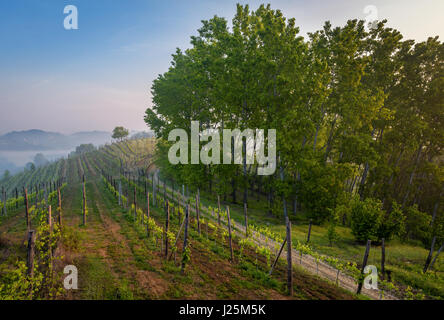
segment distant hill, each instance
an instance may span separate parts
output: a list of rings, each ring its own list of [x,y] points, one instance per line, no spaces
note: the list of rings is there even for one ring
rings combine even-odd
[[[10,132],[4,135],[0,136],[0,150],[9,151],[41,151],[48,150],[69,149],[85,143],[91,143],[95,145],[101,145],[111,141],[111,133],[102,131],[81,132],[68,135],[66,135],[59,133],[33,129],[34,130],[20,131],[16,131]]]

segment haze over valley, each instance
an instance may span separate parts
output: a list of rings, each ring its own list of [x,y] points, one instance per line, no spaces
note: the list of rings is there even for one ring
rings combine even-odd
[[[82,144],[92,144],[97,147],[103,145],[112,141],[111,132],[101,131],[86,131],[69,134],[32,129],[23,131],[13,131],[0,136],[0,175],[3,175],[6,169],[12,174],[22,171],[28,162],[34,162],[35,154],[41,154],[49,161],[53,161],[63,157],[67,157],[70,152],[74,151],[76,147]],[[135,135],[140,134],[140,132],[132,131],[131,134]]]

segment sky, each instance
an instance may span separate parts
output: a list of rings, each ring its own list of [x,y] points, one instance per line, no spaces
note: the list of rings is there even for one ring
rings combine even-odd
[[[177,47],[184,49],[189,47],[190,36],[195,35],[202,21],[217,15],[231,20],[235,13],[236,3],[249,4],[251,9],[255,9],[262,3],[271,3],[273,8],[282,10],[287,18],[295,17],[302,35],[320,29],[328,19],[334,25],[342,25],[349,19],[366,19],[376,13],[379,20],[388,19],[388,25],[401,31],[405,38],[423,42],[430,36],[440,36],[441,42],[444,37],[444,0],[323,0],[232,1],[228,0],[67,0],[1,0],[0,5],[0,134],[15,130],[39,129],[67,133],[95,130],[111,131],[115,126],[122,125],[132,130],[147,130],[143,117],[146,109],[151,106],[150,88],[153,80],[168,69],[172,55]],[[64,8],[68,5],[76,5],[78,12],[78,30],[68,30],[64,29]],[[369,5],[377,11],[364,11]]]

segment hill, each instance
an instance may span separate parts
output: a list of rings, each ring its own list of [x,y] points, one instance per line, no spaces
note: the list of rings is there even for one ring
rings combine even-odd
[[[107,132],[101,131],[82,132],[66,135],[55,132],[48,132],[41,130],[33,129],[31,130],[10,132],[4,135],[0,136],[0,150],[9,151],[37,151],[69,149],[85,143],[92,143],[96,145],[100,145],[111,141],[111,134]]]

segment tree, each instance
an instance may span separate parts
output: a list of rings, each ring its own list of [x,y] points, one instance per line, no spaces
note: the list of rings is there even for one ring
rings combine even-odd
[[[361,242],[365,242],[369,240],[375,241],[378,240],[378,235],[379,227],[381,224],[383,216],[382,211],[382,205],[380,201],[368,198],[363,201],[355,200],[352,206],[351,215],[351,224],[352,234],[354,235],[355,239]]]
[[[404,229],[404,224],[405,218],[399,206],[395,202],[392,209],[388,212],[382,209],[382,202],[377,199],[367,198],[362,201],[356,198],[353,202],[351,212],[351,225],[352,233],[358,241],[363,242],[368,240],[379,241],[383,238],[387,241],[394,236],[401,235]]]
[[[89,152],[95,151],[96,149],[93,144],[81,144],[80,146],[76,147],[76,154],[83,154]]]
[[[293,200],[293,212],[304,211],[318,224],[329,220],[336,210],[341,211],[342,223],[351,223],[359,240],[389,238],[400,234],[405,223],[410,237],[421,238],[422,230],[414,230],[416,221],[425,219],[408,208],[416,204],[419,211],[433,217],[441,211],[444,188],[444,126],[442,114],[444,97],[444,45],[436,37],[420,43],[409,40],[404,41],[400,32],[386,26],[387,21],[381,21],[367,33],[363,21],[349,20],[342,26],[334,26],[328,21],[321,30],[309,34],[308,38],[301,37],[294,19],[286,19],[281,11],[262,5],[253,12],[248,5],[239,5],[230,27],[224,18],[216,17],[202,22],[188,49],[174,52],[169,70],[153,81],[152,92],[153,107],[146,110],[145,120],[158,138],[156,163],[164,175],[191,186],[214,188],[226,200],[231,193],[231,202],[237,202],[239,191],[243,192],[246,203],[249,190],[256,186],[259,194],[267,197],[269,213],[286,212],[288,200]],[[257,177],[257,165],[171,165],[167,157],[169,147],[168,134],[173,128],[184,128],[190,137],[190,124],[193,119],[200,122],[200,130],[246,128],[277,129],[279,165],[275,174],[268,177]],[[356,193],[362,201],[355,203]]]
[[[116,126],[113,131],[112,138],[117,140],[122,141],[129,135],[129,130],[121,126]]]

